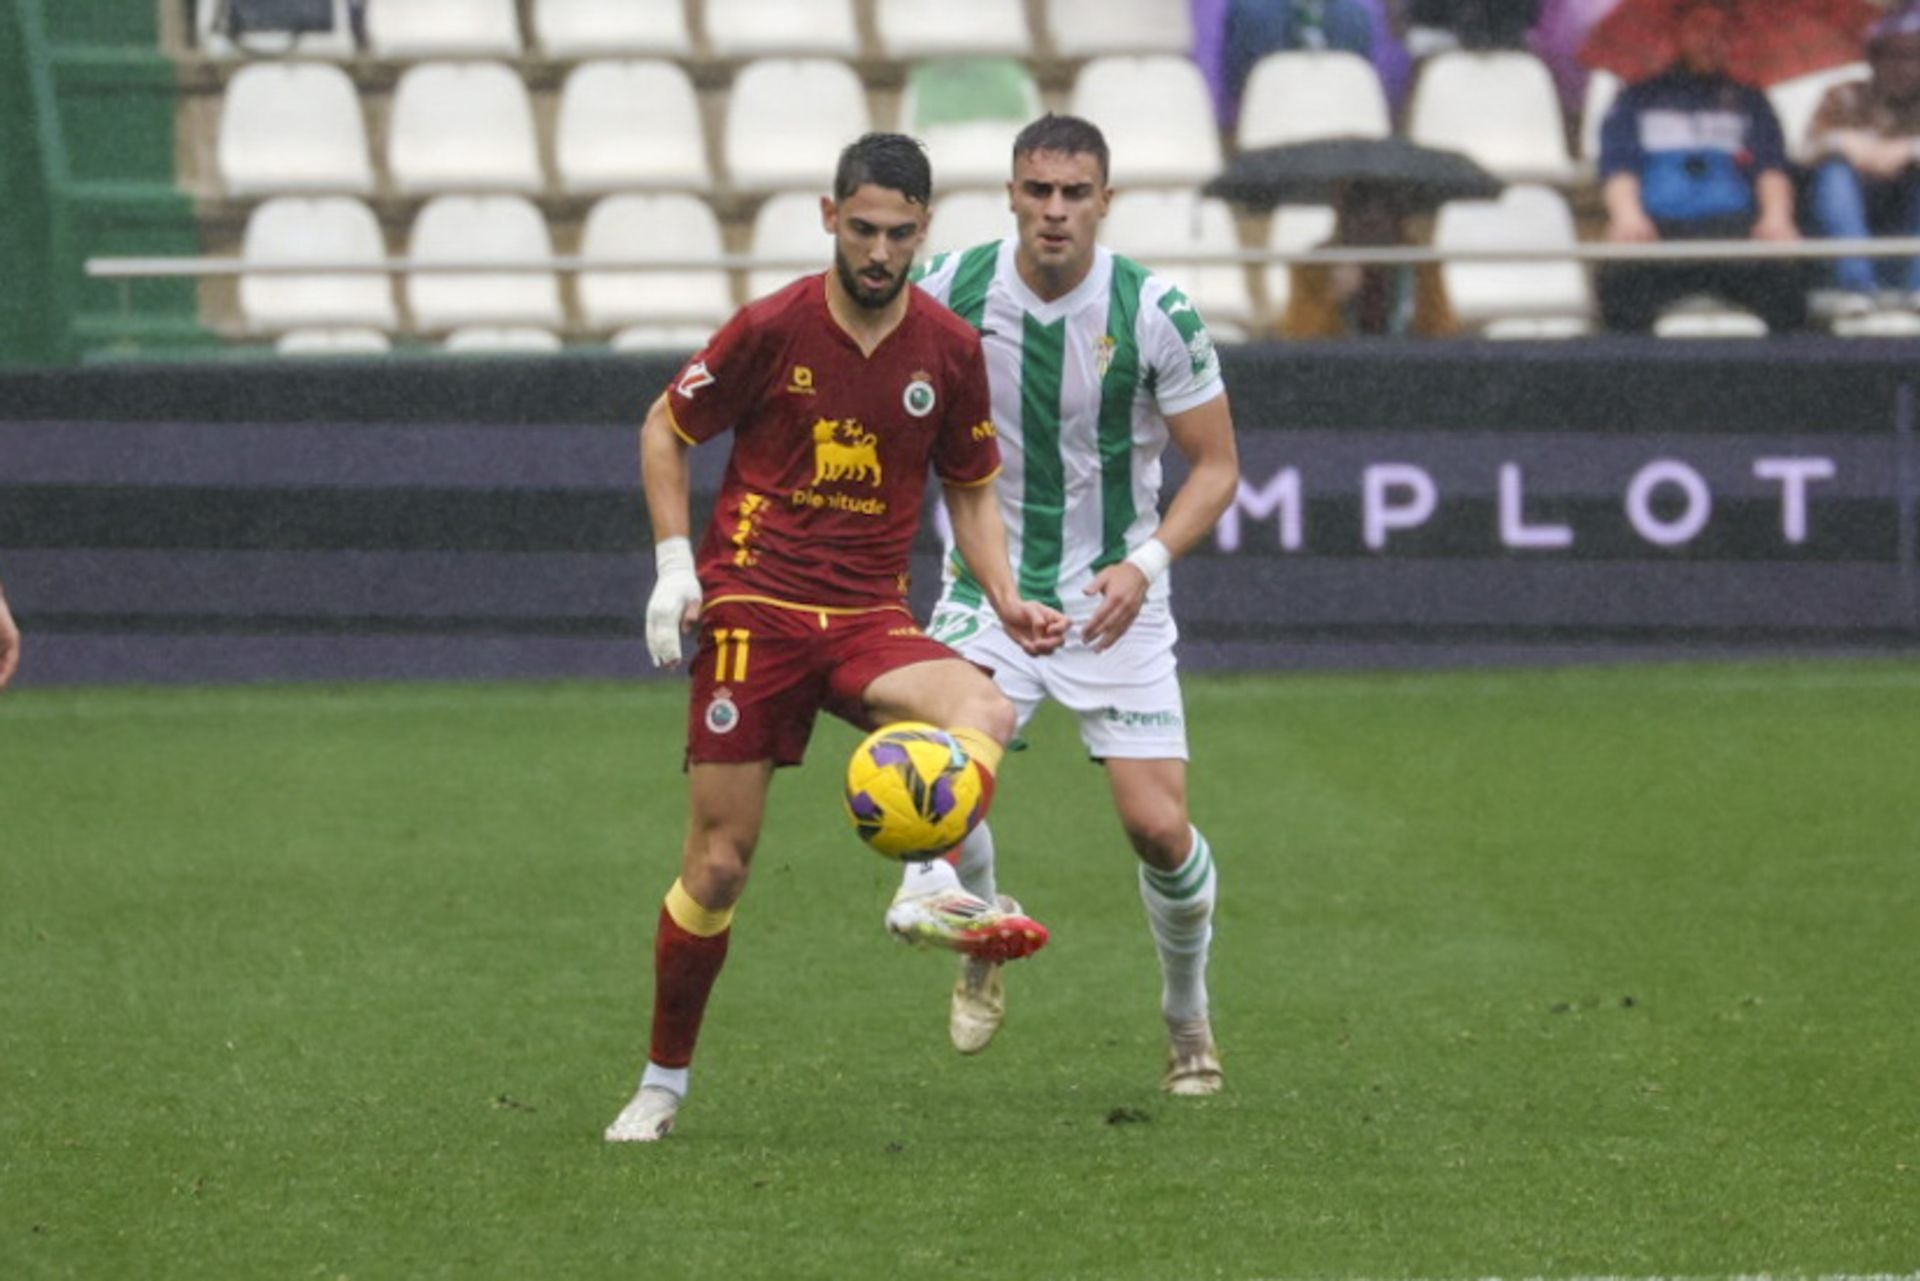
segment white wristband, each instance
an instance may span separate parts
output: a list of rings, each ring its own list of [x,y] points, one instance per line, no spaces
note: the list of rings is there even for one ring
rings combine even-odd
[[[1164,575],[1172,560],[1172,553],[1158,538],[1150,538],[1125,556],[1126,562],[1133,565],[1143,573],[1150,585]]]
[[[690,540],[684,536],[675,536],[660,541],[655,545],[656,559],[656,569],[659,577],[664,578],[671,573],[680,572],[692,575],[694,570]]]

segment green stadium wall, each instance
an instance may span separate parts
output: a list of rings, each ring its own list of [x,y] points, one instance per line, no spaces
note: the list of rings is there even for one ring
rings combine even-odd
[[[196,283],[188,278],[120,283],[88,280],[84,264],[90,257],[114,255],[194,256],[201,250],[193,201],[176,183],[177,72],[160,48],[156,0],[0,0],[0,128],[9,140],[0,169],[0,265],[10,283],[0,307],[0,362],[18,364],[66,363],[94,355],[156,355],[179,349],[203,350],[215,341],[199,322]]]

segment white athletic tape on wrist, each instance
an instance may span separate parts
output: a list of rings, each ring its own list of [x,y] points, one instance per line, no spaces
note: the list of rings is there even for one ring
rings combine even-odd
[[[1156,538],[1151,538],[1131,551],[1125,558],[1126,562],[1141,570],[1150,584],[1158,580],[1167,570],[1173,558],[1170,550]]]
[[[691,575],[694,571],[694,567],[690,539],[684,536],[676,536],[662,540],[656,544],[656,569],[659,576],[664,578],[673,573],[679,572]]]

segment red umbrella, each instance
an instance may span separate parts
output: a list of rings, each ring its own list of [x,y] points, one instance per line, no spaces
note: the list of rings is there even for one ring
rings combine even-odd
[[[1868,0],[1623,0],[1591,29],[1580,50],[1581,60],[1591,67],[1608,71],[1631,83],[1659,74],[1679,61],[1681,22],[1691,10],[1718,8],[1725,16],[1726,61],[1723,69],[1730,78],[1761,88],[1801,75],[1863,59],[1865,33],[1885,12]]]

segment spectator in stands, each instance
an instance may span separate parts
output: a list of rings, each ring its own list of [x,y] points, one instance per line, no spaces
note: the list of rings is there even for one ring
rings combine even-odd
[[[3,587],[0,587],[0,689],[4,689],[11,679],[18,666],[21,644],[20,632],[9,609]]]
[[[1307,263],[1291,266],[1288,304],[1280,322],[1281,336],[1292,339],[1325,339],[1364,336],[1442,337],[1457,332],[1458,324],[1448,301],[1439,264],[1404,265]],[[1320,248],[1399,246],[1425,239],[1409,226],[1415,212],[1392,188],[1376,182],[1349,182],[1337,200],[1335,233]]]
[[[1619,0],[1544,0],[1539,17],[1528,35],[1528,46],[1548,67],[1556,83],[1563,108],[1569,119],[1577,119],[1585,106],[1585,98],[1591,71],[1580,58],[1579,51],[1590,30],[1615,7]]]
[[[1360,0],[1229,0],[1226,11],[1222,71],[1215,102],[1221,128],[1230,130],[1237,120],[1240,99],[1253,66],[1268,53],[1301,49],[1339,49],[1372,59],[1375,23]]]
[[[1404,42],[1404,0],[1357,0],[1370,16],[1373,33],[1371,61],[1386,94],[1390,110],[1397,120],[1412,86],[1415,63]]]
[[[1540,0],[1404,0],[1406,16],[1406,46],[1416,60],[1449,50],[1525,50],[1528,32],[1539,16]]]
[[[1881,235],[1920,236],[1920,1],[1882,18],[1868,33],[1866,51],[1870,77],[1833,86],[1821,101],[1810,123],[1807,142],[1816,166],[1809,191],[1811,224],[1821,236],[1851,239]],[[1833,261],[1833,290],[1815,293],[1815,309],[1831,317],[1862,315],[1876,308],[1876,290],[1883,286],[1899,307],[1920,308],[1920,259],[1850,257]]]
[[[1798,241],[1793,187],[1779,121],[1763,91],[1734,81],[1724,73],[1730,19],[1726,8],[1712,0],[1682,0],[1677,28],[1679,61],[1665,72],[1621,90],[1602,125],[1599,166],[1608,240],[1623,244],[1649,244],[1657,241],[1750,239],[1773,242]],[[1689,295],[1708,293],[1757,313],[1773,332],[1799,329],[1806,319],[1805,273],[1798,261],[1747,259],[1605,262],[1596,274],[1596,290],[1605,324],[1616,331],[1646,332],[1666,306]]]

